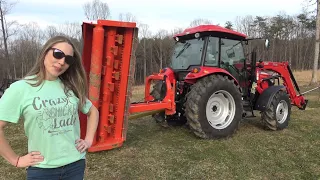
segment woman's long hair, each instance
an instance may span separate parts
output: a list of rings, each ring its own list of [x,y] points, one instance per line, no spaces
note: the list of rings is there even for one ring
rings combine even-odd
[[[42,84],[45,79],[46,71],[44,64],[45,57],[48,52],[55,44],[64,42],[70,44],[73,49],[75,61],[64,73],[59,76],[64,85],[64,91],[67,95],[68,90],[72,90],[75,95],[79,98],[79,108],[81,109],[84,105],[86,99],[88,95],[88,88],[87,77],[84,68],[82,64],[81,57],[79,51],[75,47],[73,43],[67,37],[63,36],[55,36],[47,41],[43,47],[34,65],[31,70],[27,73],[26,77],[31,76],[35,76],[31,79],[27,79],[35,82],[32,86],[36,87]]]

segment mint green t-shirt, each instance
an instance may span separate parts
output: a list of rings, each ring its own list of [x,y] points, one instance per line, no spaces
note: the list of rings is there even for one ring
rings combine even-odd
[[[43,85],[36,87],[32,87],[27,80],[20,80],[12,84],[5,92],[0,100],[0,120],[16,123],[22,118],[24,121],[24,127],[25,133],[28,139],[28,152],[35,151],[40,151],[44,157],[44,161],[34,167],[49,168],[56,168],[76,161],[85,158],[85,152],[81,153],[77,150],[75,141],[80,138],[80,128],[78,110],[79,112],[78,105],[79,99],[70,91],[66,94],[63,88],[63,84],[59,78],[54,81],[44,81]],[[87,98],[85,105],[80,111],[85,114],[87,114],[92,105],[92,104]]]

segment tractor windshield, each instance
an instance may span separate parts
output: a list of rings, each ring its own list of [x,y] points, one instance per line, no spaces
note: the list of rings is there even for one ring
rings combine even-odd
[[[200,65],[201,61],[202,52],[204,43],[204,38],[201,38],[197,39],[193,39],[182,42],[177,42],[175,45],[174,51],[171,60],[172,60],[171,64],[171,68],[176,69],[187,69],[191,65]]]

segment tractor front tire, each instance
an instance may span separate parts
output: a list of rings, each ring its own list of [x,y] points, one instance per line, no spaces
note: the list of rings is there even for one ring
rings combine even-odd
[[[273,97],[271,102],[269,106],[267,108],[261,115],[261,119],[263,123],[268,129],[273,130],[280,130],[285,129],[288,125],[290,119],[291,109],[291,105],[290,100],[288,94],[284,91],[278,91]]]
[[[201,138],[208,139],[215,139],[228,137],[234,134],[237,129],[242,118],[243,108],[241,94],[239,87],[231,80],[227,76],[217,75],[210,75],[199,80],[194,84],[192,89],[187,97],[186,105],[186,109],[185,113],[187,118],[189,127],[193,131],[195,135]]]

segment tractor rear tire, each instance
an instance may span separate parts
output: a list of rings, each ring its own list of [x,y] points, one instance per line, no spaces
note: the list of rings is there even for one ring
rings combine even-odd
[[[289,97],[287,93],[283,91],[278,91],[274,96],[269,106],[261,115],[261,119],[263,123],[268,129],[273,130],[280,130],[284,129],[288,126],[290,118],[291,110],[291,105]]]
[[[225,138],[233,135],[238,128],[240,122],[242,118],[243,111],[242,98],[239,86],[236,85],[233,80],[229,80],[227,76],[217,75],[211,75],[201,79],[195,84],[190,92],[187,97],[186,106],[186,115],[190,129],[194,132],[195,135],[201,138],[208,139],[212,139]]]

